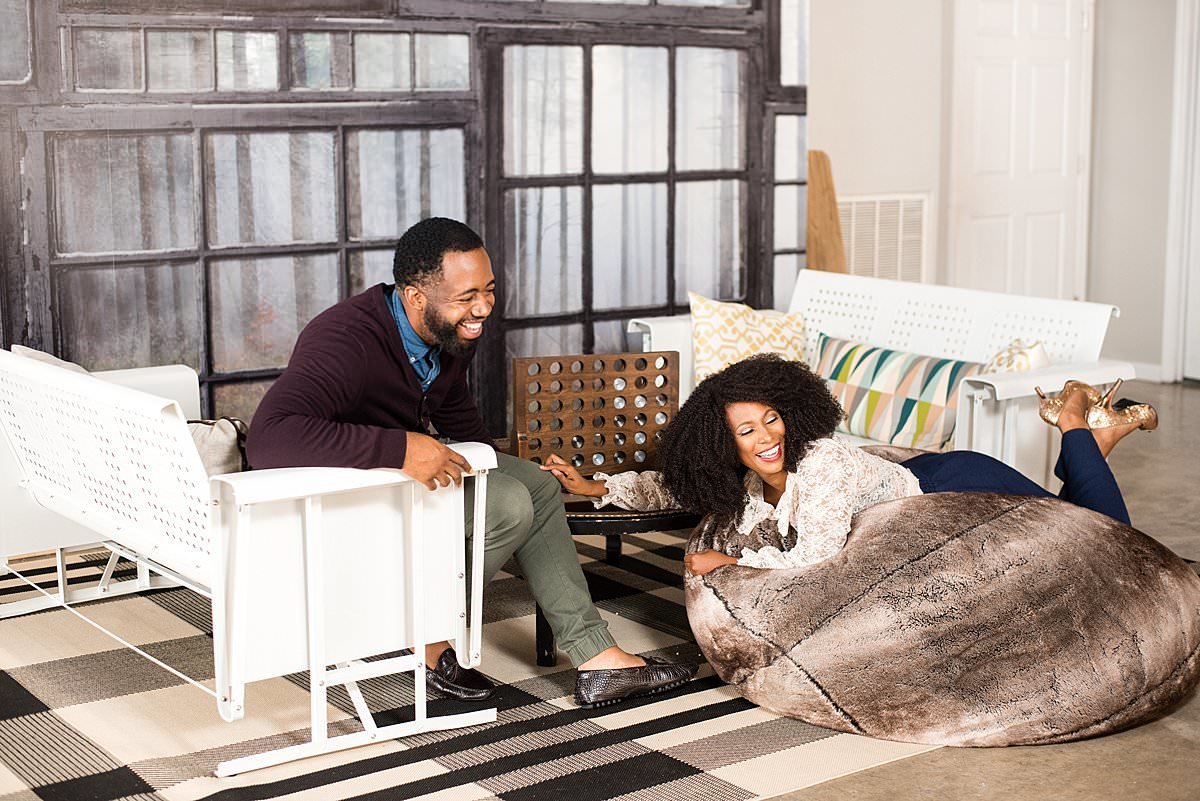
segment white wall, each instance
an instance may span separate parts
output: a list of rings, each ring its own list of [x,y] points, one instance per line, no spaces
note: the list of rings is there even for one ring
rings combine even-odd
[[[1162,358],[1162,327],[1171,136],[1176,0],[1097,0],[1093,130],[1093,154],[1088,299],[1119,305],[1122,315],[1111,324],[1103,355],[1138,363],[1140,373],[1151,379]]]
[[[953,0],[811,0],[808,147],[829,152],[838,195],[927,191],[937,211],[938,281],[944,282],[945,182],[949,157],[948,127],[953,44]],[[1156,367],[1160,360],[1170,143],[1175,0],[1097,0],[1094,93],[1092,197],[1088,299],[1121,305],[1122,315],[1111,327],[1104,355]]]
[[[839,196],[887,193],[928,193],[932,210],[941,206],[945,96],[949,86],[949,62],[952,52],[944,36],[948,28],[950,0],[810,0],[810,74],[808,88],[809,147],[829,153],[836,190]]]

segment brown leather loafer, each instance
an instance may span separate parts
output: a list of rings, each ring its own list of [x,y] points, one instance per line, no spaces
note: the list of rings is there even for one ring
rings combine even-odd
[[[615,703],[625,699],[661,693],[683,685],[695,675],[699,666],[695,664],[681,663],[669,663],[654,657],[646,657],[647,665],[627,668],[578,670],[575,691],[575,702],[581,707],[590,709]]]
[[[495,691],[496,685],[476,670],[462,667],[458,662],[453,647],[443,651],[434,667],[425,669],[426,685],[444,696],[462,701],[479,701],[488,699]]]

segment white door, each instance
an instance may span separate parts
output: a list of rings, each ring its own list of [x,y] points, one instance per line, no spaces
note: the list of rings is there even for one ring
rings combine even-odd
[[[1182,378],[1200,380],[1200,70],[1196,67],[1200,56],[1200,0],[1179,0],[1175,3],[1176,17],[1175,31],[1171,165],[1167,235],[1167,260],[1163,351],[1165,380],[1172,381]],[[1183,315],[1176,330],[1173,311],[1177,308]]]
[[[1086,291],[1087,216],[1092,57],[1091,0],[956,0],[954,7],[954,61],[950,117],[951,133],[950,195],[947,274],[951,284],[970,288],[1082,300]]]

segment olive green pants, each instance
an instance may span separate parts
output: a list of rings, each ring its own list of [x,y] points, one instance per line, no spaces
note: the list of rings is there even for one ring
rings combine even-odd
[[[489,471],[487,479],[484,573],[485,585],[514,554],[534,598],[541,607],[561,648],[577,666],[615,644],[607,625],[593,604],[566,520],[558,480],[529,461],[498,453],[498,468]],[[468,537],[472,530],[473,510],[468,502],[466,520]]]

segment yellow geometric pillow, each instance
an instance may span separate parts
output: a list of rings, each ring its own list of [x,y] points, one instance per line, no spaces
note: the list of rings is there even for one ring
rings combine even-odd
[[[803,360],[806,340],[804,320],[800,313],[786,314],[772,310],[756,310],[742,304],[715,301],[689,291],[690,300],[694,366],[694,380],[698,382],[729,365],[759,353],[776,353],[793,360]]]

